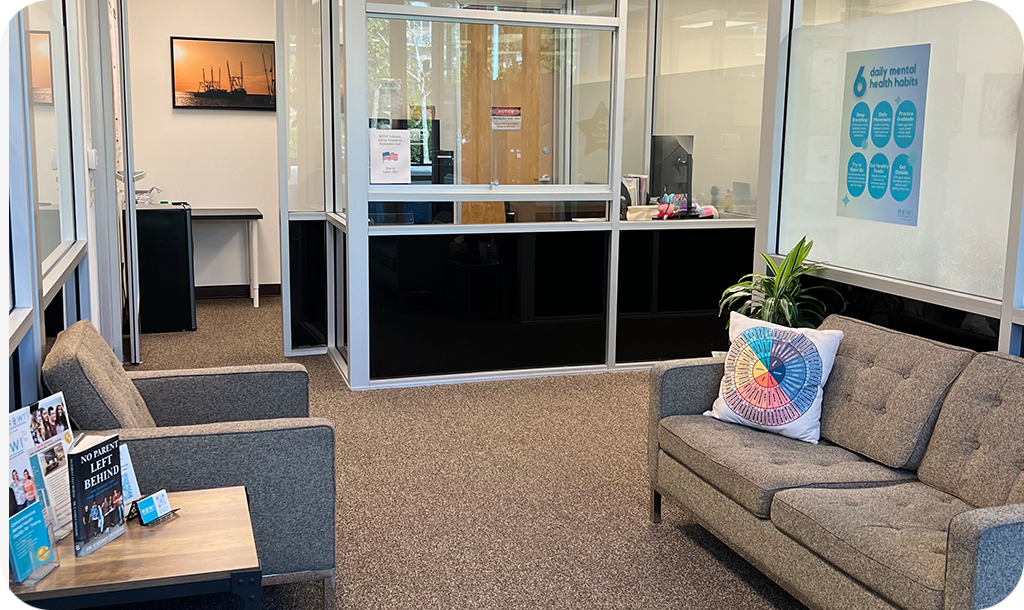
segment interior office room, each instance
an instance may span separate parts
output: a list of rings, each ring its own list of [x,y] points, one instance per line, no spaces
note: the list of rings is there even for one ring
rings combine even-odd
[[[9,600],[41,608],[528,608],[975,609],[1024,607],[1024,252],[1023,11],[1011,1],[933,0],[406,0],[44,0],[11,9],[7,28],[9,137]]]

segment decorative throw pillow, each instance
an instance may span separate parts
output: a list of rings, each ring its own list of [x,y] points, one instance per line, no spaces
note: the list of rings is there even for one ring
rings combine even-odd
[[[731,346],[725,361],[725,374],[721,383],[719,395],[707,415],[723,421],[744,425],[815,444],[819,441],[822,389],[830,375],[843,332],[836,330],[794,329],[756,320],[731,312],[729,332]]]

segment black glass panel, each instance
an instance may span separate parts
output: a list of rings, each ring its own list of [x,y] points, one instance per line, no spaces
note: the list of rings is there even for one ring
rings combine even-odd
[[[620,233],[619,285],[616,354],[617,362],[641,362],[680,358],[709,356],[712,350],[727,350],[729,346],[725,325],[727,318],[718,314],[718,303],[722,292],[752,270],[754,231],[745,229],[644,230],[624,231]]]
[[[292,348],[324,346],[327,338],[326,243],[326,223],[322,221],[290,221],[289,226],[290,285]]]
[[[813,284],[827,283],[841,292],[846,300],[846,308],[841,310],[841,303],[832,299],[828,303],[830,311],[895,330],[978,351],[994,351],[998,349],[999,320],[938,305],[864,288],[807,277],[804,281]]]
[[[609,234],[605,232],[387,236],[370,237],[370,375],[372,379],[576,365],[602,364],[605,360],[606,307]]]

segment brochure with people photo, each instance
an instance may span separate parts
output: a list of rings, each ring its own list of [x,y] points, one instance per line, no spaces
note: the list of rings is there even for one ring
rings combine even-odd
[[[30,409],[23,408],[9,414],[9,559],[14,582],[36,581],[53,569],[56,559],[48,524],[47,511],[43,500],[44,494],[42,485],[36,485],[40,475],[38,465],[33,463],[33,439],[29,430]]]
[[[73,440],[67,408],[63,394],[59,392],[29,406],[29,420],[28,425],[33,445],[32,454],[38,456],[45,486],[49,492],[48,499],[54,532],[57,539],[62,539],[72,531],[72,518],[69,474],[67,464],[67,454]]]

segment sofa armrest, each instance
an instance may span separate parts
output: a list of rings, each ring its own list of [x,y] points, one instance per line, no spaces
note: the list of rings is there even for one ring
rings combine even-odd
[[[648,434],[648,461],[651,484],[657,483],[658,441],[658,430],[660,421],[667,416],[687,414],[700,414],[710,409],[714,400],[717,396],[724,373],[724,360],[709,357],[661,362],[652,367],[650,374]]]
[[[119,429],[120,441],[128,446],[141,493],[148,494],[163,489],[171,492],[245,485],[248,493],[251,519],[257,549],[264,575],[333,569],[335,564],[335,446],[333,426],[329,420],[317,418],[301,418],[222,423],[190,426]]]
[[[308,374],[303,366],[296,364],[274,364],[202,369],[158,371],[133,371],[128,374],[142,396],[157,426],[193,425],[221,422],[309,416]]]
[[[950,523],[947,546],[945,605],[946,610],[970,610],[994,606],[1008,596],[1020,582],[1024,571],[1024,503],[970,510],[955,516]]]

